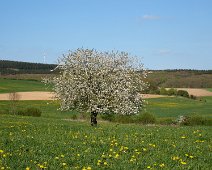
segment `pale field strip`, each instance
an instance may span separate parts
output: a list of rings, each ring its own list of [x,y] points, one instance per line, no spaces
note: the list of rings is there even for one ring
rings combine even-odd
[[[17,92],[18,96],[19,96],[19,100],[54,100],[54,93],[52,92],[35,91],[33,92]],[[204,89],[200,89],[186,88],[176,88],[179,90],[187,90],[190,95],[194,95],[199,97],[206,96],[212,96],[212,92],[210,92]],[[145,99],[151,98],[155,98],[168,97],[168,96],[163,95],[145,94],[140,95]],[[0,94],[0,100],[10,100],[9,97],[9,93],[2,93],[4,94]]]

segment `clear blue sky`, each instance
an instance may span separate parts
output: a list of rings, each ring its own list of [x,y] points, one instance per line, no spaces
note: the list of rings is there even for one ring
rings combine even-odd
[[[56,63],[58,58],[63,54],[80,47],[89,48],[94,48],[101,51],[107,51],[116,50],[129,52],[130,54],[140,57],[146,68],[153,69],[173,69],[177,68],[194,69],[212,69],[212,0],[33,0],[0,0],[0,59],[36,62],[43,62],[43,57],[45,53],[47,63]]]

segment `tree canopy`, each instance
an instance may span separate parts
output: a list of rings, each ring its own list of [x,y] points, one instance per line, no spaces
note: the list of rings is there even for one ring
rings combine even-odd
[[[60,74],[52,78],[45,81],[53,83],[53,89],[56,93],[56,98],[60,100],[61,104],[60,109],[65,110],[76,109],[90,113],[96,117],[98,113],[110,113],[126,115],[137,114],[143,106],[143,101],[140,94],[147,86],[144,80],[146,77],[147,73],[142,64],[139,63],[134,57],[130,57],[128,53],[122,52],[99,52],[95,50],[85,49],[77,49],[77,50],[69,53],[59,60],[59,63],[56,69],[59,69]]]

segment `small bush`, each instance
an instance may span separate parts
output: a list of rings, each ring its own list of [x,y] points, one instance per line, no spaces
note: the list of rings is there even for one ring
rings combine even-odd
[[[192,95],[190,95],[190,98],[194,100],[198,99],[197,98],[196,96]]]
[[[37,108],[32,107],[30,108],[18,110],[16,112],[17,115],[27,116],[40,117],[42,112],[41,111],[41,110]]]
[[[144,113],[140,113],[142,114],[138,115],[137,120],[136,118],[137,123],[148,124],[152,124],[156,123],[156,117],[152,114],[146,112]]]
[[[189,98],[189,93],[187,91],[183,90],[178,90],[177,92],[177,96],[181,96],[184,97]]]
[[[168,90],[167,91],[167,95],[171,96],[176,95],[177,95],[177,90],[173,88],[172,88]]]
[[[160,95],[167,95],[168,93],[168,92],[165,88],[161,87],[163,88],[160,88]]]

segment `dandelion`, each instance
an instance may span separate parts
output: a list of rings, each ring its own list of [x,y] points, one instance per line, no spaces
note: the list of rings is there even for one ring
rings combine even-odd
[[[64,166],[68,165],[66,163],[62,163],[63,167]]]
[[[183,139],[187,138],[185,136],[181,136],[182,140]]]
[[[0,153],[3,153],[5,151],[1,150],[0,149]]]
[[[104,162],[105,167],[107,165],[109,164],[106,162]]]
[[[159,165],[161,168],[165,166],[165,164],[163,163]]]
[[[87,168],[87,170],[91,170],[92,169],[89,165]]]
[[[100,160],[98,160],[97,163],[98,167],[100,165],[102,161]]]
[[[152,168],[150,167],[152,166],[147,166],[148,169]]]
[[[62,154],[61,157],[62,158],[66,157]]]
[[[191,155],[189,157],[192,159],[195,157]]]
[[[119,156],[119,154],[117,154],[116,153],[115,158],[118,158]]]
[[[30,170],[29,166],[28,168],[27,166],[25,170]]]
[[[179,160],[180,158],[178,156],[174,157],[176,156],[172,157],[172,160]]]
[[[55,157],[56,160],[60,159],[58,158],[60,157]]]
[[[182,166],[183,165],[186,165],[187,163],[183,161],[181,161]]]

